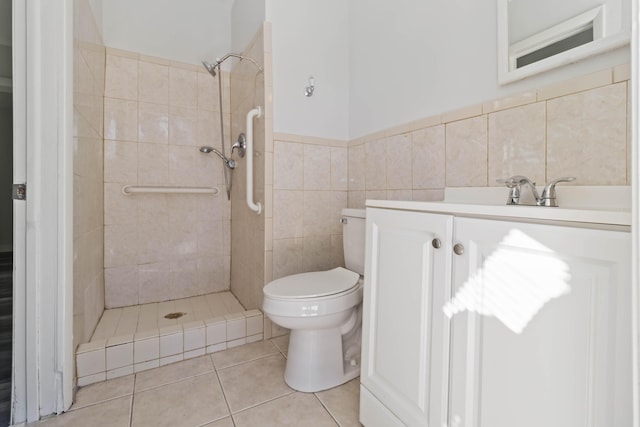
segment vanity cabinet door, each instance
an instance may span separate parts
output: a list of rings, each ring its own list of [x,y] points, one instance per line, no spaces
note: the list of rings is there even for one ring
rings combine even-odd
[[[452,316],[450,412],[449,426],[500,427],[587,427],[630,426],[632,418],[630,232],[621,232],[462,218],[455,218],[453,244],[459,244],[453,263],[453,298],[444,308]]]
[[[450,295],[451,249],[452,216],[393,210],[368,208],[367,213],[367,240],[364,296],[361,383],[364,388],[361,394],[361,422],[367,427],[399,425],[416,426],[441,426],[445,420],[448,359],[448,326],[441,308]]]

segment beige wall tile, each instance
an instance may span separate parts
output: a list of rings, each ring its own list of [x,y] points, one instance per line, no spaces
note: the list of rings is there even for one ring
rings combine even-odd
[[[105,90],[105,97],[116,98],[136,101],[138,98],[138,63],[137,59],[129,58],[107,54],[106,61]]]
[[[104,141],[104,182],[115,182],[128,185],[137,184],[138,180],[137,166],[138,160],[138,148],[137,144],[132,142]]]
[[[303,219],[303,236],[322,235],[327,235],[331,234],[332,229],[331,225],[332,213],[336,211],[332,207],[332,192],[328,191],[304,191]]]
[[[104,268],[130,265],[135,263],[138,253],[138,247],[137,243],[138,233],[138,229],[137,225],[127,224],[119,225],[108,225],[104,227]]]
[[[121,224],[137,224],[137,197],[127,196],[122,193],[122,185],[118,183],[104,183],[104,225]]]
[[[523,175],[540,184],[545,183],[545,143],[546,121],[546,106],[544,102],[524,106],[501,111],[489,115],[488,121],[489,125],[488,184],[492,186],[499,185],[495,180],[517,175]]]
[[[412,161],[408,158],[412,152],[412,134],[406,132],[405,134],[393,136],[386,138],[386,152],[387,174],[387,189],[411,189],[412,185]]]
[[[365,206],[365,191],[349,191],[348,194],[348,207],[351,208],[364,208]]]
[[[443,188],[445,183],[445,125],[440,125],[414,131],[412,135],[412,189],[438,188]]]
[[[138,135],[138,107],[136,101],[132,101],[113,98],[105,98],[104,103],[104,138],[109,140],[132,141],[137,141]]]
[[[294,239],[274,239],[273,244],[273,280],[293,274],[295,274],[303,272],[303,263],[302,259],[303,249],[303,238],[296,238]]]
[[[150,62],[140,61],[138,65],[139,78],[138,87],[139,92],[138,101],[166,105],[168,104],[169,70],[169,66],[155,64]]]
[[[205,154],[198,151],[196,153],[196,165],[197,171],[196,171],[198,182],[206,186],[219,186],[221,192],[219,197],[226,199],[226,190],[224,186],[224,163],[214,155],[210,154]],[[191,148],[195,150],[195,147]]]
[[[404,189],[400,190],[387,190],[387,200],[394,200],[411,201],[412,199],[412,190],[410,189]]]
[[[304,195],[303,191],[279,190],[274,190],[273,213],[273,239],[279,239],[297,237],[303,237],[303,231]]]
[[[130,306],[138,304],[138,270],[136,265],[123,266],[105,269],[105,287],[106,291],[105,298],[105,304],[107,308]]]
[[[617,66],[613,68],[613,82],[616,83],[632,79],[631,78],[631,68],[629,63],[623,64]]]
[[[210,111],[220,111],[219,104],[218,79],[213,77],[208,73],[197,73],[197,105],[198,109]]]
[[[182,146],[170,145],[168,148],[169,184],[179,186],[198,186],[197,173],[197,154],[199,153],[195,147],[189,146]]]
[[[298,190],[302,190],[304,183],[303,179],[304,163],[304,147],[302,143],[287,142],[276,140],[274,143],[274,189]]]
[[[440,201],[444,200],[444,189],[430,189],[428,190],[413,190],[412,195],[414,201]]]
[[[487,116],[481,116],[447,124],[445,128],[446,146],[446,186],[454,187],[477,186],[487,186]]]
[[[166,300],[170,290],[170,267],[168,263],[146,263],[138,266],[139,288],[139,296],[140,304]]]
[[[144,223],[139,223],[137,227],[138,241],[138,254],[137,263],[141,264],[163,262],[169,261],[171,258],[172,248],[169,241],[169,227],[168,220],[155,220],[155,221]]]
[[[369,191],[369,190],[365,192],[365,199],[368,200],[386,200],[387,198],[387,190],[373,190]]]
[[[449,123],[455,121],[462,120],[481,115],[483,112],[483,104],[476,104],[448,112],[442,114],[442,123]]]
[[[345,147],[331,147],[331,190],[342,190],[346,191],[348,188],[348,149]]]
[[[141,185],[168,185],[168,146],[159,144],[139,143],[138,146],[138,183]]]
[[[169,110],[169,143],[176,145],[186,145],[197,146],[197,110],[193,108],[175,107],[172,105]]]
[[[327,270],[337,266],[332,265],[333,258],[331,251],[331,235],[316,235],[314,236],[308,236],[303,239],[303,272]]]
[[[303,153],[304,151],[304,160],[303,181],[305,190],[331,190],[331,149],[327,146],[304,144]]]
[[[613,74],[613,70],[609,68],[591,74],[554,84],[538,89],[538,100],[546,100],[572,94],[591,89],[612,84]]]
[[[176,68],[173,63],[169,70],[169,101],[170,105],[174,106],[192,108],[196,108],[197,104],[197,72],[182,68]]]
[[[342,225],[340,221],[342,209],[348,208],[348,192],[344,191],[332,191],[331,194],[331,200],[330,225],[329,229],[331,234],[342,234]]]
[[[167,105],[162,105],[140,102],[138,105],[138,142],[168,143],[169,123],[169,111]]]
[[[223,221],[198,221],[196,226],[197,246],[197,251],[200,256],[210,256],[212,257],[225,255],[224,240]]]
[[[200,146],[211,146],[219,149],[222,145],[221,140],[220,125],[219,118],[215,112],[197,109],[196,137],[197,145]]]
[[[534,90],[514,95],[483,103],[483,113],[486,114],[516,107],[534,103],[537,101],[537,94]]]
[[[364,145],[365,157],[365,186],[366,190],[379,190],[386,189],[387,183],[386,147],[386,143],[385,139],[379,139],[368,142]]]
[[[626,183],[626,137],[627,125],[626,121],[627,99],[626,82],[612,85],[548,101],[547,160],[547,179],[553,179],[564,176],[576,176],[578,185],[618,185]]]
[[[104,150],[103,137],[106,51],[102,41],[102,34],[94,19],[88,2],[74,2],[74,15],[80,17],[79,21],[85,23],[74,31],[73,69],[74,143],[74,216],[73,220],[74,262],[73,270],[74,284],[73,348],[89,340],[105,306],[104,269],[104,231],[103,226],[104,194]],[[112,79],[112,90],[115,83]]]
[[[348,188],[350,191],[361,190],[365,190],[365,157],[364,144],[360,145],[354,146],[349,146],[348,151]]]

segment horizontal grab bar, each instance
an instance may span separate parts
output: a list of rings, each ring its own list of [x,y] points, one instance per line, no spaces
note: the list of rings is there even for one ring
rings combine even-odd
[[[136,193],[162,193],[185,194],[209,194],[218,195],[220,190],[216,187],[178,187],[156,186],[144,186],[126,185],[122,187],[122,193],[127,196]]]

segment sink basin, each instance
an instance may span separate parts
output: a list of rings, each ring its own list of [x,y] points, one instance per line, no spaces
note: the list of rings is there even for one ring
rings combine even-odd
[[[557,200],[560,207],[549,207],[518,205],[506,205],[508,190],[502,187],[482,187],[446,188],[443,202],[388,201],[384,200],[367,200],[366,206],[451,214],[460,216],[512,218],[522,220],[562,222],[603,225],[622,226],[627,227],[631,225],[631,186],[557,186]]]

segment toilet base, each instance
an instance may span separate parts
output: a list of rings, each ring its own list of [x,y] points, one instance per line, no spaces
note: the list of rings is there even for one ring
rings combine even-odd
[[[348,360],[344,360],[344,349],[351,347],[351,343],[345,343],[343,348],[343,336],[340,328],[330,328],[332,329],[309,330],[291,330],[284,378],[286,383],[293,389],[304,392],[315,392],[332,388],[347,382],[360,374],[360,356],[359,352]]]

